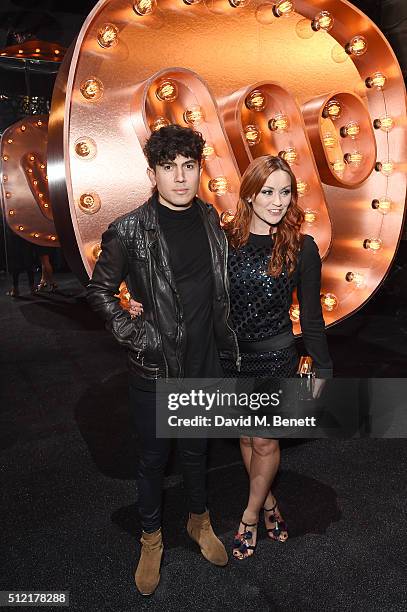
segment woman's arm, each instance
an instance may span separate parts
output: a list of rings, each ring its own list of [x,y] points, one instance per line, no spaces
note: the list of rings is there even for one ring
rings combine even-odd
[[[300,320],[304,343],[308,354],[313,358],[316,375],[320,378],[331,378],[333,366],[329,353],[325,330],[325,326],[320,299],[321,283],[321,261],[317,245],[311,236],[305,234],[299,261],[297,292],[300,310]]]

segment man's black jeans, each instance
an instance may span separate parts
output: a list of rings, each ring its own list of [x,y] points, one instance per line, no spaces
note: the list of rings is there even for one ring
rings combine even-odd
[[[136,388],[130,383],[129,389],[130,403],[130,408],[136,427],[141,447],[139,463],[137,472],[138,504],[142,527],[145,532],[152,533],[161,527],[161,510],[163,477],[171,445],[171,439],[155,439],[156,403],[155,393]],[[185,488],[188,496],[188,510],[193,513],[200,514],[206,511],[206,461],[207,439],[178,439],[177,443],[181,461]]]

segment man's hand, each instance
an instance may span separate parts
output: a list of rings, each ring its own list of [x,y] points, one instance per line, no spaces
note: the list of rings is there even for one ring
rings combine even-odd
[[[136,317],[141,315],[143,311],[143,307],[142,303],[136,301],[131,298],[130,299],[130,305],[129,312],[131,316],[131,318],[136,318]]]
[[[321,395],[324,387],[326,383],[325,379],[323,379],[315,378],[313,382],[313,399],[318,399]]]

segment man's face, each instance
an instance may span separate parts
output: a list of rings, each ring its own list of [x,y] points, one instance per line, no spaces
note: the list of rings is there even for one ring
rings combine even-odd
[[[177,155],[175,159],[156,166],[155,170],[148,168],[147,172],[153,187],[157,187],[159,202],[163,205],[173,210],[181,210],[189,207],[198,190],[200,178],[200,167],[198,161],[191,158],[187,158],[181,155]]]

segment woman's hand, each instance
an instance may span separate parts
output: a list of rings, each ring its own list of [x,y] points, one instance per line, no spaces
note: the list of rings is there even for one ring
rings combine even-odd
[[[132,319],[137,317],[141,315],[143,311],[143,307],[142,303],[136,301],[131,298],[130,299],[130,303],[129,312]]]

